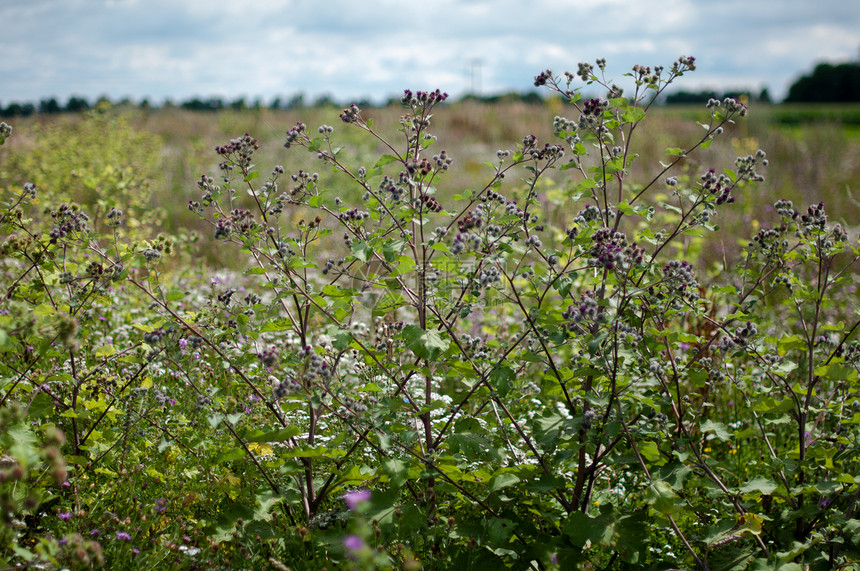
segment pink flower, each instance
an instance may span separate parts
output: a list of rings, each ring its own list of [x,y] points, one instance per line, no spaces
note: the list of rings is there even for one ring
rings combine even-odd
[[[364,548],[365,545],[362,539],[358,535],[352,534],[346,537],[343,542],[344,547],[348,550],[354,552],[358,551]]]
[[[371,496],[371,492],[365,488],[358,490],[346,493],[343,498],[349,510],[353,511],[362,503],[369,500]]]

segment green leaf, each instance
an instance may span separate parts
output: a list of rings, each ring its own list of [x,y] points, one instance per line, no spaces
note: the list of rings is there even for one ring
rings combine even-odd
[[[109,357],[113,355],[117,352],[113,345],[102,345],[95,349],[94,353],[97,358],[104,358]]]
[[[244,182],[249,182],[259,177],[260,176],[259,172],[255,171],[253,171],[243,178]]]
[[[429,360],[436,360],[440,354],[447,350],[450,344],[450,340],[442,336],[438,330],[425,331],[419,327],[414,325],[408,325],[403,328],[402,334],[406,345],[418,358]]]
[[[366,263],[372,258],[373,254],[373,249],[364,242],[359,241],[352,244],[350,248],[354,255],[356,259]]]
[[[50,415],[54,409],[53,399],[47,393],[39,392],[32,401],[29,406],[27,412],[28,418],[44,418]]]
[[[832,364],[819,367],[814,370],[815,375],[835,381],[841,381],[845,380],[856,379],[857,375],[856,371],[853,367],[849,367],[842,364]]]
[[[259,330],[261,333],[268,332],[289,331],[292,327],[292,321],[288,318],[278,318],[266,322]]]
[[[582,512],[574,511],[567,518],[563,527],[564,532],[568,537],[573,545],[581,547],[590,542],[594,545],[604,545],[609,543],[614,535],[613,524],[612,520],[606,515],[602,515],[596,518],[592,518]]]
[[[799,335],[792,335],[781,338],[777,343],[777,350],[779,355],[783,356],[792,350],[804,350],[807,348],[807,344]]]
[[[744,494],[759,492],[764,495],[770,495],[777,489],[777,484],[770,480],[759,476],[740,488],[740,492]]]
[[[169,302],[178,300],[184,298],[188,293],[182,290],[178,290],[174,289],[169,292],[166,296],[166,300]]]
[[[647,461],[652,462],[657,462],[661,458],[657,444],[651,441],[647,441],[639,445],[639,452]]]
[[[37,316],[40,317],[45,317],[53,315],[57,312],[54,307],[48,304],[41,304],[37,306],[31,311]]]
[[[374,167],[381,167],[390,164],[394,162],[398,162],[400,160],[396,157],[388,154],[384,154],[377,162]]]
[[[384,473],[388,476],[391,489],[399,489],[407,479],[409,470],[406,462],[396,459],[387,459],[381,463],[381,467]]]
[[[241,447],[236,447],[219,456],[216,460],[216,464],[239,460],[245,457],[246,453]]]
[[[724,423],[712,421],[709,419],[701,423],[701,430],[705,433],[712,433],[720,440],[724,442],[729,440],[731,436]]]
[[[675,509],[675,493],[670,484],[663,481],[656,481],[651,484],[648,489],[646,495],[646,500],[648,504],[652,505],[655,510],[661,513],[668,514],[672,513]]]
[[[294,426],[290,426],[279,430],[264,432],[259,430],[245,435],[243,439],[247,442],[284,442],[302,433],[302,430],[298,427]]]
[[[643,109],[636,107],[628,107],[625,111],[622,116],[622,121],[629,123],[633,123],[638,122],[642,120],[646,117],[646,113]]]
[[[619,518],[615,525],[616,538],[615,538],[621,558],[624,562],[635,564],[645,557],[647,553],[649,532],[649,522],[647,518],[647,514],[643,511],[635,514],[623,516]]]
[[[522,480],[515,474],[508,472],[504,472],[500,473],[498,472],[490,479],[489,488],[490,492],[494,492],[507,487],[515,485]]]
[[[488,531],[489,538],[491,545],[500,546],[507,545],[516,528],[516,524],[511,520],[504,518],[494,518],[489,522]]]
[[[516,378],[516,375],[513,370],[506,366],[498,366],[490,374],[490,380],[502,398],[506,397],[510,391]]]

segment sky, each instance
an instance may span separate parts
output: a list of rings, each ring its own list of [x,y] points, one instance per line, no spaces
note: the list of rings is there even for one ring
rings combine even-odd
[[[339,102],[367,99],[380,103],[407,90],[441,89],[456,97],[473,91],[482,95],[533,90],[533,77],[543,69],[576,71],[578,62],[606,58],[608,76],[619,78],[635,64],[670,66],[680,55],[696,56],[698,71],[681,79],[677,88],[688,91],[749,89],[756,93],[766,86],[774,99],[782,99],[791,83],[819,63],[860,60],[860,5],[854,0],[360,0],[0,0],[0,105],[56,97],[61,104],[74,94],[92,101],[99,97],[181,101],[194,97],[273,101],[302,93],[308,102],[324,94]]]

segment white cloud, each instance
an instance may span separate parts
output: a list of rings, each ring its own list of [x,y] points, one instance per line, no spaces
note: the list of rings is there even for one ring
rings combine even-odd
[[[260,95],[268,98],[302,91],[311,96],[327,92],[344,99],[369,95],[380,100],[408,88],[440,88],[456,94],[469,88],[471,64],[479,59],[484,92],[530,89],[532,77],[542,69],[575,69],[577,61],[607,57],[611,73],[622,75],[633,63],[670,65],[681,54],[697,56],[700,70],[684,80],[681,89],[700,84],[769,85],[775,95],[785,89],[786,83],[819,60],[856,58],[859,44],[860,12],[842,0],[786,0],[777,7],[765,0],[724,0],[716,4],[684,0],[593,0],[585,3],[578,0],[442,0],[427,5],[385,0],[362,4],[340,0],[256,0],[252,3],[225,0],[1,0],[0,21],[8,22],[0,66],[0,101],[80,94],[180,99],[193,95]]]

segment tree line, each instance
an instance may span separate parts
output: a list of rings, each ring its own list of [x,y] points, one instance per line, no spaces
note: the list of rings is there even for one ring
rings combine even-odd
[[[838,64],[820,63],[810,73],[801,77],[792,84],[783,102],[790,103],[843,102],[860,102],[860,62]],[[288,97],[277,97],[265,105],[259,97],[251,101],[243,97],[231,100],[218,97],[201,98],[195,97],[176,104],[168,99],[160,107],[174,107],[203,112],[229,109],[238,110],[267,108],[274,109],[295,109],[309,107],[339,106],[343,103],[326,94],[307,101],[304,94],[299,93]],[[46,115],[64,113],[77,113],[104,105],[115,105],[104,96],[92,103],[82,96],[72,96],[62,105],[55,97],[43,99],[38,102],[12,102],[5,106],[0,103],[0,117],[7,118],[31,116],[36,113]],[[749,91],[729,91],[718,93],[712,90],[704,90],[695,92],[683,91],[668,94],[662,102],[666,104],[698,104],[713,99],[731,98],[766,103],[772,102],[768,89],[764,88],[755,94]],[[462,99],[487,103],[512,102],[517,101],[528,104],[541,104],[543,99],[537,92],[513,93],[485,95],[466,94]],[[136,105],[143,109],[155,107],[147,98],[136,104],[125,98],[115,103],[119,105]],[[361,108],[376,107],[370,100],[356,101]],[[392,97],[381,106],[399,102],[399,97]]]

